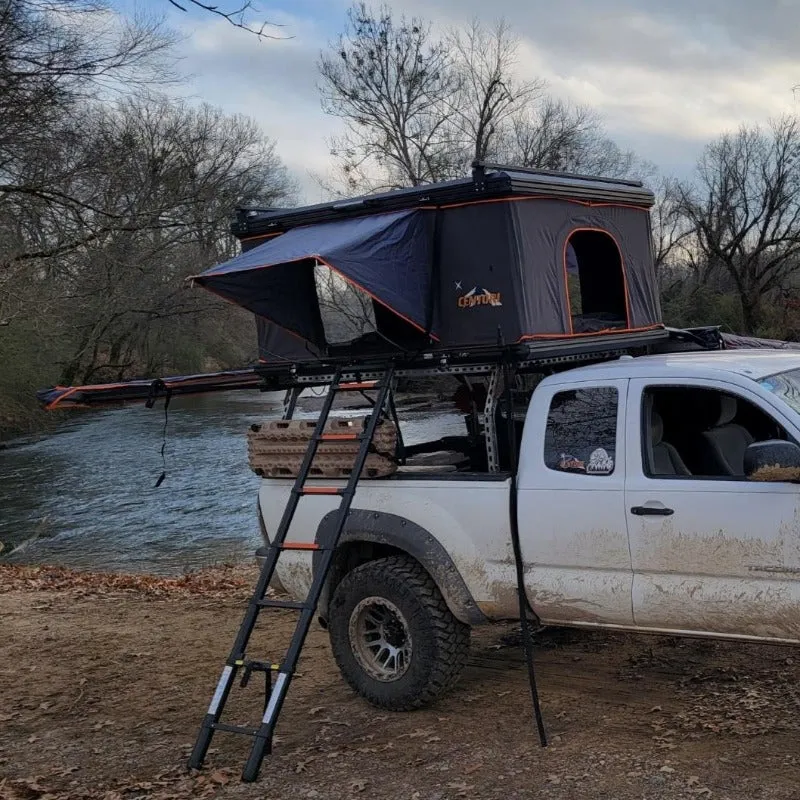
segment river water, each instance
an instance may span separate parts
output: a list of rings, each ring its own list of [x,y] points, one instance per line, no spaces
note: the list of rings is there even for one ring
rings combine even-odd
[[[165,416],[161,403],[151,411],[139,405],[107,411],[90,411],[64,421],[50,437],[0,451],[0,542],[20,546],[6,560],[18,563],[49,563],[81,568],[172,574],[209,565],[249,558],[260,542],[256,512],[258,478],[247,468],[246,432],[250,424],[282,415],[282,393],[237,392],[173,399],[169,409],[165,446],[166,478],[158,489],[154,484],[164,468],[161,454]],[[462,418],[448,413],[426,411],[401,414],[404,437],[409,444],[463,431]],[[296,416],[315,418],[317,412],[299,411]]]

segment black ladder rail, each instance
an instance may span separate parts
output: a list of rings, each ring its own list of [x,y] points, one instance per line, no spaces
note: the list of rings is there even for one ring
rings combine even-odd
[[[307,606],[302,612],[283,663],[276,679],[259,731],[254,738],[251,752],[241,776],[245,782],[256,781],[265,754],[271,751],[272,736],[298,660],[326,581],[335,550],[344,527],[370,448],[377,427],[384,412],[384,408],[391,393],[393,380],[393,367],[389,366],[381,380],[378,396],[367,424],[355,464],[342,495],[338,516],[330,540],[325,543],[318,571],[314,576],[307,600]],[[322,430],[315,430],[315,438],[322,434]]]
[[[394,368],[390,365],[386,368],[379,384],[369,387],[380,390],[360,442],[356,463],[345,488],[341,490],[310,490],[305,486],[311,466],[338,391],[358,390],[357,386],[341,384],[342,368],[337,368],[279,525],[268,552],[252,597],[203,722],[188,763],[189,767],[197,769],[202,766],[216,729],[239,732],[254,736],[254,744],[242,776],[248,782],[256,779],[265,754],[270,753],[273,732],[329,571],[334,551],[342,532],[377,427],[383,415],[385,406],[392,389]],[[220,719],[239,669],[247,666],[245,651],[262,607],[293,608],[301,612],[285,658],[277,668],[277,677],[271,690],[260,727],[256,729],[221,724]],[[342,498],[333,535],[325,547],[284,547],[287,534],[301,497],[315,494],[338,495]],[[273,577],[279,555],[285,549],[307,549],[321,552],[322,558],[305,602],[281,604],[265,600],[266,591]]]

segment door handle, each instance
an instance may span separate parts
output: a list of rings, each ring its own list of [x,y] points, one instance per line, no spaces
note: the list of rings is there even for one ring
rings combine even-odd
[[[635,506],[631,508],[631,513],[638,516],[646,516],[650,515],[655,516],[669,516],[674,514],[674,510],[663,506],[658,507],[646,506]]]

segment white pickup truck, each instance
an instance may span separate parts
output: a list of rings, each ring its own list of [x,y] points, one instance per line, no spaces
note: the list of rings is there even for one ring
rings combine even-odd
[[[528,601],[541,624],[800,643],[800,486],[788,481],[751,480],[754,467],[784,466],[784,477],[800,468],[800,353],[741,350],[622,358],[600,364],[572,369],[542,379],[530,396],[520,440],[518,479],[518,521]],[[320,608],[320,620],[329,630],[334,654],[345,679],[368,700],[388,709],[409,709],[429,702],[455,682],[465,661],[471,626],[518,616],[518,602],[509,521],[509,474],[478,472],[473,464],[439,474],[398,471],[393,477],[360,482]],[[293,527],[293,539],[324,542],[332,526],[336,498],[315,495],[301,502]],[[286,552],[278,566],[279,583],[294,598],[305,598],[314,565],[311,553]],[[277,528],[292,481],[266,478],[261,484],[259,505],[264,537]]]

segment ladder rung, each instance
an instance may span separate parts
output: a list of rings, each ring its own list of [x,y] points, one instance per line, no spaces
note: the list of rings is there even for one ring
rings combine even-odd
[[[318,441],[324,442],[325,441],[356,441],[362,438],[360,433],[323,433],[318,437]]]
[[[250,666],[252,670],[257,671],[278,671],[280,668],[280,664],[274,663],[265,664],[264,662],[254,662],[256,661],[249,662],[244,659],[238,659],[233,663],[237,667],[245,667]]]
[[[380,388],[376,379],[372,381],[352,382],[339,384],[337,389],[341,391],[355,391],[372,390]]]
[[[224,723],[217,722],[210,725],[216,731],[221,731],[246,735],[250,736],[254,736],[258,733],[258,729],[226,724]]]
[[[268,599],[257,601],[257,605],[261,607],[282,609],[303,610],[308,607],[306,603],[293,601],[288,601]]]
[[[316,551],[322,549],[320,545],[315,542],[284,542],[282,543],[273,543],[273,546],[283,550],[310,551]]]
[[[304,487],[299,490],[301,495],[343,495],[343,489],[332,487]]]

